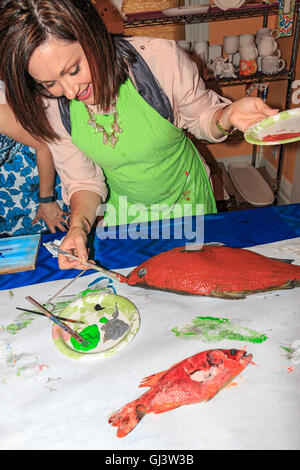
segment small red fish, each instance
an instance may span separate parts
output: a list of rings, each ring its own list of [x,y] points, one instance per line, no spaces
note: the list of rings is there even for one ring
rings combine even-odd
[[[257,292],[298,287],[300,286],[300,266],[269,258],[249,250],[215,245],[204,245],[200,250],[189,250],[184,247],[176,248],[156,255],[135,268],[122,282],[132,285],[182,293],[195,294],[206,296],[239,299],[244,297],[248,294],[253,294]]]
[[[174,409],[183,405],[207,401],[214,397],[217,393],[235,378],[249,363],[252,359],[252,355],[243,350],[229,349],[231,350],[219,349],[213,349],[204,351],[194,355],[172,366],[167,370],[152,375],[143,379],[139,387],[152,387],[137,399],[127,404],[122,408],[110,417],[108,422],[114,426],[118,427],[117,433],[117,437],[125,437],[147,413],[160,413]]]

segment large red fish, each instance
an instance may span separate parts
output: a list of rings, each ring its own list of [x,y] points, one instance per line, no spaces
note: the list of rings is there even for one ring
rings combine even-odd
[[[129,285],[136,285],[156,289],[207,296],[238,299],[257,292],[298,287],[300,286],[300,266],[289,264],[280,260],[272,259],[245,249],[234,248],[223,246],[204,245],[202,249],[196,250],[189,250],[184,247],[176,248],[159,254],[146,261],[133,270],[127,277],[121,277],[120,281],[125,282]]]
[[[139,387],[152,387],[137,399],[127,404],[109,418],[109,423],[118,428],[117,433],[117,437],[125,437],[147,413],[161,413],[188,404],[196,403],[209,400],[237,376],[249,363],[252,359],[252,355],[243,350],[229,349],[231,350],[217,349],[200,352],[172,366],[167,370],[152,375],[143,379]]]

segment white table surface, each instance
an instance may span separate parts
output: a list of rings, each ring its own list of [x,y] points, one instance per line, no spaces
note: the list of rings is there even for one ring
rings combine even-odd
[[[164,449],[183,450],[220,449],[300,449],[300,289],[296,289],[257,294],[241,300],[227,300],[196,296],[187,296],[127,286],[114,281],[114,286],[118,294],[129,298],[140,311],[141,325],[137,335],[129,345],[113,357],[88,361],[74,360],[60,353],[53,344],[51,333],[52,322],[37,315],[29,325],[20,323],[20,312],[15,307],[33,308],[24,298],[28,294],[43,303],[65,284],[66,279],[0,292],[0,449],[97,449],[114,450]],[[165,413],[146,415],[131,433],[121,439],[116,437],[116,429],[107,423],[109,416],[124,405],[146,392],[147,388],[137,388],[142,378],[168,368],[177,362],[206,349],[223,348],[245,349],[252,354],[255,365],[249,364],[231,386],[224,389],[208,402],[184,406]],[[177,337],[169,330],[191,323],[196,316],[224,317],[233,322],[266,334],[269,339],[259,344],[228,340],[213,343],[204,342],[199,336],[188,339]],[[292,258],[300,265],[300,238],[252,248],[257,252],[279,258]],[[65,293],[78,293],[100,274],[96,273],[80,278]],[[295,344],[299,352],[291,358],[282,347]],[[17,331],[12,331],[9,325],[19,323]],[[127,274],[129,269],[120,271]]]

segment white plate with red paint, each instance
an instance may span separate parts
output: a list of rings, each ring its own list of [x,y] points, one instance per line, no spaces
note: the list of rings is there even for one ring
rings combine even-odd
[[[266,118],[247,129],[244,135],[245,140],[250,143],[256,145],[277,145],[295,142],[300,140],[300,108],[294,108],[292,109],[283,111],[272,116]]]

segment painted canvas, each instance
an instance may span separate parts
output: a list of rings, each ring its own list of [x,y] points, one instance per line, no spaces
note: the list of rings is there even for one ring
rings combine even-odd
[[[36,262],[41,236],[39,233],[34,235],[29,235],[14,237],[0,238],[0,274],[4,274],[25,271],[35,269]]]

